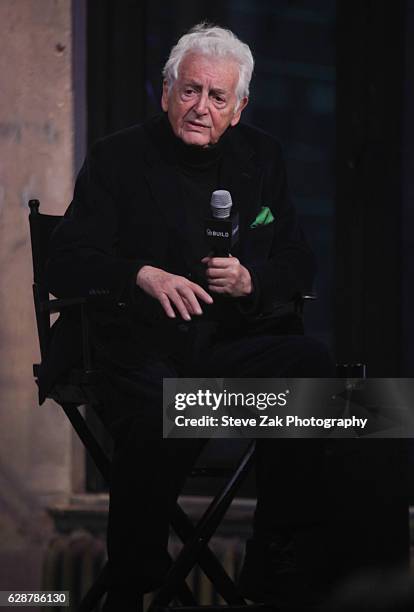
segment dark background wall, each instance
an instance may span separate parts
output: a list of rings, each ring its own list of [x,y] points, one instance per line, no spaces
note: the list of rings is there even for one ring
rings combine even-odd
[[[414,273],[414,124],[414,3],[408,1],[406,7],[404,40],[405,44],[405,64],[403,88],[403,126],[402,149],[402,217],[401,252],[402,280],[401,309],[402,331],[402,376],[412,377],[414,370],[414,287],[413,279]]]
[[[407,6],[403,1],[392,3],[382,0],[353,3],[339,0],[337,16],[337,103],[336,108],[337,142],[335,217],[336,221],[335,262],[335,335],[336,353],[339,360],[361,360],[367,363],[369,376],[399,376],[403,371],[403,347],[406,337],[401,316],[402,284],[402,153],[405,64],[405,25]]]

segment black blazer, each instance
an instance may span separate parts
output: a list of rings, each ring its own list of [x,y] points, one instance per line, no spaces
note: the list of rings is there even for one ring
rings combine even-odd
[[[116,363],[134,367],[146,354],[168,350],[177,340],[177,327],[183,322],[167,319],[157,301],[135,286],[136,275],[141,266],[148,264],[185,276],[195,278],[191,255],[193,241],[186,231],[182,205],[182,188],[175,167],[175,140],[165,116],[161,116],[113,135],[95,143],[79,174],[72,202],[52,238],[46,278],[51,293],[58,297],[103,295],[106,299],[92,313],[94,345]],[[206,311],[204,318],[216,321],[224,333],[231,328],[241,333],[260,328],[266,320],[266,330],[280,331],[280,324],[267,317],[277,304],[289,301],[296,295],[311,290],[315,267],[314,258],[305,240],[288,194],[285,169],[279,144],[271,135],[245,125],[229,128],[224,138],[220,175],[220,188],[229,190],[240,219],[239,241],[232,252],[251,272],[255,288],[253,297],[237,299],[212,296],[216,304],[202,308]],[[73,314],[59,319],[51,358],[46,366],[46,387],[67,364],[58,354],[66,352],[70,326],[74,325]],[[250,227],[264,205],[271,209],[275,221],[255,228]]]

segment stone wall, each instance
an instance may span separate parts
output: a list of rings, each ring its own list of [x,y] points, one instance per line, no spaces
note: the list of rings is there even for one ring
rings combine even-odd
[[[0,40],[0,589],[40,587],[40,558],[52,527],[45,509],[49,503],[68,500],[72,488],[71,456],[73,445],[72,432],[61,409],[49,400],[40,408],[37,403],[37,393],[32,374],[32,365],[39,357],[31,290],[32,274],[27,202],[29,198],[39,198],[42,212],[61,215],[70,199],[73,183],[73,113],[71,29],[71,0],[0,0],[1,35]]]

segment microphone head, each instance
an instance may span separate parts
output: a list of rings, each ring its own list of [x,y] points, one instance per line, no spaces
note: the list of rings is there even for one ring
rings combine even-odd
[[[217,190],[212,193],[210,205],[213,218],[221,219],[228,218],[230,215],[232,204],[232,199],[229,191],[225,190]]]

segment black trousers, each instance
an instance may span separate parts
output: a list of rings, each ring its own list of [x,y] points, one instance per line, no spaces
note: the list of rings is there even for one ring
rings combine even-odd
[[[136,370],[119,368],[105,364],[107,379],[103,395],[103,418],[116,442],[111,477],[108,531],[108,550],[111,586],[129,588],[133,585],[139,592],[147,592],[160,586],[168,566],[166,551],[170,514],[185,480],[205,442],[198,440],[162,439],[162,381],[164,377],[204,376],[213,377],[330,377],[335,375],[333,363],[325,347],[314,340],[303,336],[285,336],[252,335],[211,344],[207,350],[191,353],[191,364],[187,358],[189,353],[178,347],[176,354],[165,359],[148,359]],[[340,440],[332,443],[309,439],[268,439],[256,441],[257,503],[254,525],[254,537],[268,540],[282,531],[298,533],[300,564],[321,572],[338,568],[339,574],[383,557],[390,558],[389,551],[382,550],[376,529],[368,529],[368,523],[378,512],[390,495],[398,497],[400,491],[394,478],[399,464],[395,458],[395,469],[390,472],[389,452],[374,453],[373,463],[367,467],[365,452],[360,453],[362,441]],[[394,517],[395,504],[388,503],[385,519],[401,520],[401,502]],[[406,543],[401,540],[396,556],[399,560]],[[338,551],[338,529],[341,543]]]

